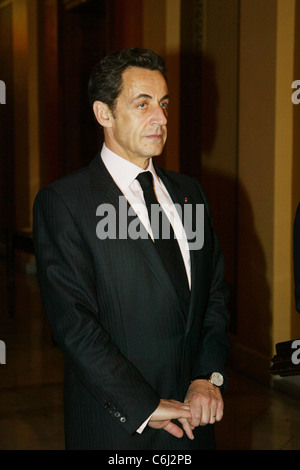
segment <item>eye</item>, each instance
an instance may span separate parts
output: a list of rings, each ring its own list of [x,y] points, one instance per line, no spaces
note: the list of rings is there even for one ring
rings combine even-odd
[[[144,101],[142,104],[141,102],[138,106],[138,108],[143,109],[146,107],[146,103]]]
[[[170,103],[166,102],[163,102],[159,105],[164,109],[167,109],[168,108],[168,104]]]

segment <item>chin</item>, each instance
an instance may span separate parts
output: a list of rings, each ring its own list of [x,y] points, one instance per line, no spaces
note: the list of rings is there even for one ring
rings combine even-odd
[[[149,148],[150,152],[148,153],[150,153],[154,156],[159,155],[162,153],[164,146],[165,145],[161,143],[159,144],[153,145],[151,151]]]

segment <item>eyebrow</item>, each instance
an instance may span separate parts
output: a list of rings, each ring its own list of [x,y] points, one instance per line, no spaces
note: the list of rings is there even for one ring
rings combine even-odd
[[[152,96],[151,96],[147,94],[139,94],[139,95],[133,98],[132,101],[133,102],[138,101],[138,100],[143,98],[146,99],[152,99]],[[163,100],[169,99],[169,95],[168,94],[166,95],[159,100],[161,101],[165,101]]]

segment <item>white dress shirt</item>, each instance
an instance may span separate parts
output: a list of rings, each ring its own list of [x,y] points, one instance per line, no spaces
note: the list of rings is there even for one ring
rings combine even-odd
[[[188,244],[180,217],[166,188],[160,179],[156,174],[152,159],[149,160],[149,164],[146,170],[141,169],[140,167],[109,150],[104,143],[101,153],[101,157],[105,166],[115,182],[130,204],[151,237],[153,239],[147,208],[144,199],[143,191],[139,183],[136,179],[137,175],[144,171],[150,171],[153,176],[155,193],[160,204],[167,216],[172,226],[180,247],[186,270],[189,286],[191,285],[190,261],[190,257]],[[141,434],[151,418],[152,414],[136,431]]]

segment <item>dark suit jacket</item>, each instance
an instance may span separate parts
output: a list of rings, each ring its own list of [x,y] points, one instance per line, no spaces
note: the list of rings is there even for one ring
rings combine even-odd
[[[120,191],[106,169],[99,154],[87,168],[51,184],[37,195],[34,207],[34,235],[37,265],[43,302],[53,334],[65,356],[65,417],[66,447],[70,449],[186,449],[209,448],[214,447],[213,426],[197,427],[195,440],[178,439],[163,430],[153,430],[148,425],[141,435],[134,432],[158,406],[160,398],[172,398],[183,401],[191,380],[195,377],[217,370],[225,375],[224,366],[227,349],[226,329],[228,324],[226,305],[228,292],[224,280],[223,258],[217,238],[212,227],[208,206],[199,183],[193,178],[155,168],[174,201],[183,206],[187,197],[190,204],[205,203],[205,243],[201,250],[191,252],[192,285],[189,311],[183,311],[172,282],[157,253],[151,239],[112,239],[100,240],[96,235],[96,226],[99,221],[95,211],[100,204],[109,203],[118,209]]]
[[[294,221],[293,242],[293,247],[294,269],[294,275],[295,291],[294,289],[295,297],[296,310],[300,313],[300,204],[298,204]]]

